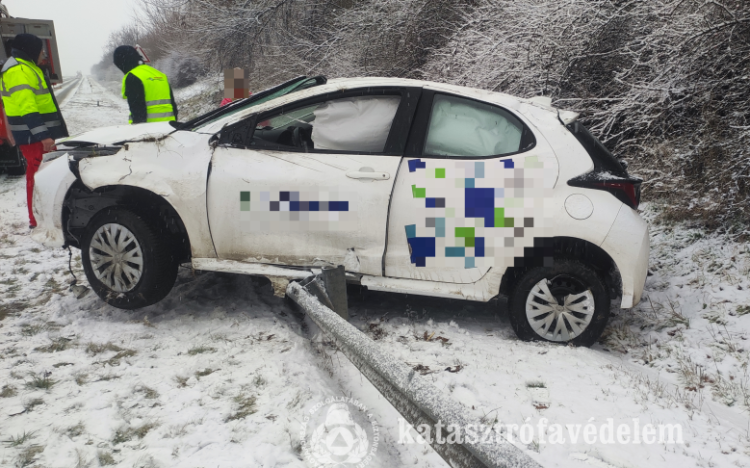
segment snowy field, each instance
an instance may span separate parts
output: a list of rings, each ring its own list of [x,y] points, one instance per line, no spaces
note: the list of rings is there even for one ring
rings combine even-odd
[[[182,267],[174,289],[163,302],[131,313],[112,308],[90,293],[79,300],[69,290],[68,251],[46,249],[31,241],[27,227],[24,178],[0,176],[0,466],[77,467],[231,467],[312,466],[300,456],[300,433],[306,414],[329,397],[351,397],[366,405],[380,427],[380,444],[369,467],[442,467],[447,465],[429,446],[399,443],[399,415],[333,346],[281,299],[274,297],[268,280],[234,275],[195,272]],[[488,424],[545,425],[612,425],[680,424],[684,444],[608,443],[607,436],[586,444],[582,435],[574,443],[566,428],[564,444],[537,437],[519,445],[545,467],[750,467],[750,354],[750,246],[726,237],[707,236],[697,229],[652,223],[661,208],[650,203],[643,211],[651,223],[652,245],[650,271],[642,304],[613,317],[601,343],[590,349],[517,341],[499,305],[415,297],[349,289],[352,321],[379,344],[463,404],[472,415]],[[86,77],[61,107],[72,133],[127,121],[127,107],[110,86]],[[180,101],[211,94],[204,83],[178,93]],[[80,283],[86,285],[78,251],[73,250],[72,267]]]

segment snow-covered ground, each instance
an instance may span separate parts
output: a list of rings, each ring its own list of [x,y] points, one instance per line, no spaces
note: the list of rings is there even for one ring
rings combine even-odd
[[[399,415],[356,369],[283,300],[273,296],[269,281],[250,277],[197,272],[182,267],[173,292],[161,303],[131,313],[111,308],[91,293],[78,300],[69,290],[68,251],[45,249],[31,241],[27,227],[24,179],[0,176],[0,466],[244,467],[269,466],[312,466],[300,456],[300,432],[307,416],[329,397],[351,397],[365,404],[380,426],[380,443],[370,466],[447,466],[430,447],[399,443]],[[603,342],[589,349],[517,341],[499,305],[385,294],[350,289],[351,322],[487,423],[606,426],[610,417],[613,425],[680,424],[684,444],[607,443],[607,436],[591,444],[571,441],[566,428],[565,443],[553,443],[549,436],[520,445],[545,467],[615,467],[750,466],[748,339],[750,332],[750,247],[726,237],[707,236],[699,230],[654,223],[660,207],[649,204],[644,211],[652,230],[651,276],[641,305],[612,317]],[[88,77],[62,107],[71,133],[127,121],[127,105],[111,90]],[[211,84],[178,93],[178,100],[211,93]],[[72,266],[81,284],[85,284],[78,252],[74,248]]]

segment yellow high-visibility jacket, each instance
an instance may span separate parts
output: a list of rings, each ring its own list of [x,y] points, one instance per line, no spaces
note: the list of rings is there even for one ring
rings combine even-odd
[[[0,92],[10,128],[17,145],[23,145],[41,141],[48,138],[56,139],[68,136],[67,129],[49,84],[42,70],[33,62],[17,57],[12,57],[3,64],[0,80]]]
[[[136,67],[131,70],[123,76],[122,87],[122,97],[127,100],[126,83],[129,75],[132,74],[142,81],[145,95],[146,115],[147,122],[176,121],[175,110],[173,106],[171,89],[169,85],[167,76],[163,73],[150,66],[144,64]],[[129,122],[133,124],[132,115],[129,118]]]

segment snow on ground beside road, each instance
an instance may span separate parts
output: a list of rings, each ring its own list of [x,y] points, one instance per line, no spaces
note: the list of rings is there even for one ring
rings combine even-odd
[[[78,300],[68,290],[67,251],[44,249],[27,235],[24,179],[0,175],[0,442],[0,466],[106,466],[309,466],[299,458],[299,431],[306,413],[329,396],[352,396],[368,406],[381,427],[378,458],[366,466],[447,466],[428,446],[399,444],[399,415],[326,338],[305,330],[304,324],[282,299],[275,298],[267,280],[227,274],[195,273],[182,267],[173,292],[159,304],[131,312],[111,308],[91,293]],[[645,207],[652,234],[651,271],[643,301],[633,310],[621,311],[611,320],[602,344],[586,349],[518,341],[498,305],[350,290],[351,322],[487,423],[538,425],[542,417],[550,424],[622,424],[682,424],[685,445],[546,443],[538,439],[524,447],[546,467],[602,467],[749,466],[747,340],[750,329],[750,251],[745,244],[689,228],[654,223],[657,206]],[[62,110],[73,134],[100,126],[119,124],[127,119],[126,103],[89,77]],[[73,249],[73,269],[85,285],[79,252]],[[200,84],[185,95],[200,96]]]
[[[67,253],[41,249],[30,239],[23,223],[22,180],[3,178],[0,212],[4,221],[0,229],[0,292],[0,383],[0,440],[12,442],[0,445],[0,466],[11,466],[34,454],[40,466],[73,466],[80,461],[104,464],[110,460],[117,466],[305,466],[298,454],[299,427],[306,410],[327,397],[348,392],[329,376],[330,368],[301,332],[301,325],[280,299],[273,297],[271,283],[249,277],[208,273],[194,276],[190,270],[182,268],[173,292],[161,303],[132,313],[107,306],[92,293],[78,301],[67,290]],[[398,466],[417,455],[417,447],[382,449],[371,466]],[[396,419],[395,411],[387,407],[378,412],[383,419]],[[73,268],[79,278],[84,278],[77,251]],[[382,441],[394,448],[393,440],[386,435]]]
[[[82,82],[75,95],[71,97],[61,106],[63,115],[68,126],[69,134],[73,136],[95,128],[127,124],[129,111],[126,101],[106,89],[90,77],[83,77]]]
[[[652,248],[650,267],[653,274],[646,280],[647,294],[633,313],[622,313],[612,322],[604,341],[607,348],[627,354],[627,360],[660,372],[706,400],[710,400],[747,412],[750,407],[750,301],[750,245],[746,242],[738,242],[722,236],[706,236],[703,231],[670,224],[651,225]],[[659,207],[647,206],[646,218],[654,218]]]
[[[174,91],[175,99],[177,102],[181,121],[187,121],[219,107],[223,96],[223,75],[213,75],[202,79],[194,84]]]
[[[701,231],[678,225],[664,225],[653,222],[659,207],[646,205],[644,215],[652,227],[651,271],[642,302],[634,310],[622,310],[610,322],[602,342],[591,349],[562,347],[545,343],[518,342],[504,314],[495,305],[412,298],[381,293],[365,292],[363,296],[351,298],[358,326],[379,343],[473,411],[475,417],[504,424],[520,424],[527,420],[535,427],[545,417],[547,424],[605,424],[610,417],[616,427],[638,418],[641,424],[682,424],[685,445],[563,444],[559,445],[531,443],[530,450],[539,450],[543,466],[582,466],[571,461],[585,456],[618,467],[669,466],[750,466],[750,380],[748,375],[750,324],[750,249],[747,244],[718,236],[705,237]],[[352,369],[346,369],[352,381],[357,373]]]
[[[563,347],[544,343],[524,343],[516,339],[506,318],[490,305],[462,304],[435,300],[411,299],[405,308],[402,295],[392,298],[380,293],[369,292],[351,308],[359,314],[354,321],[387,350],[406,362],[454,398],[470,408],[477,419],[504,425],[530,423],[534,428],[546,417],[546,425],[586,424],[592,421],[598,428],[611,417],[615,428],[621,423],[632,427],[634,418],[639,418],[639,424],[679,424],[683,425],[685,445],[634,445],[569,443],[562,445],[542,444],[538,439],[527,448],[540,451],[540,459],[544,466],[584,466],[571,460],[584,455],[617,467],[670,466],[723,466],[736,461],[738,466],[746,466],[750,448],[748,443],[746,408],[733,409],[709,404],[710,395],[685,390],[684,386],[672,387],[663,381],[663,376],[654,377],[628,365],[628,357],[596,346],[592,349]],[[356,371],[346,368],[350,380],[355,381]]]

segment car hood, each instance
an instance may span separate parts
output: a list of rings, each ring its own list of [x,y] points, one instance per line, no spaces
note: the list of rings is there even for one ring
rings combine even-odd
[[[99,145],[102,146],[109,146],[133,141],[154,140],[158,140],[176,130],[167,122],[156,122],[154,123],[149,123],[129,125],[123,125],[99,128],[85,133],[62,139],[57,140],[57,144],[69,147]]]

